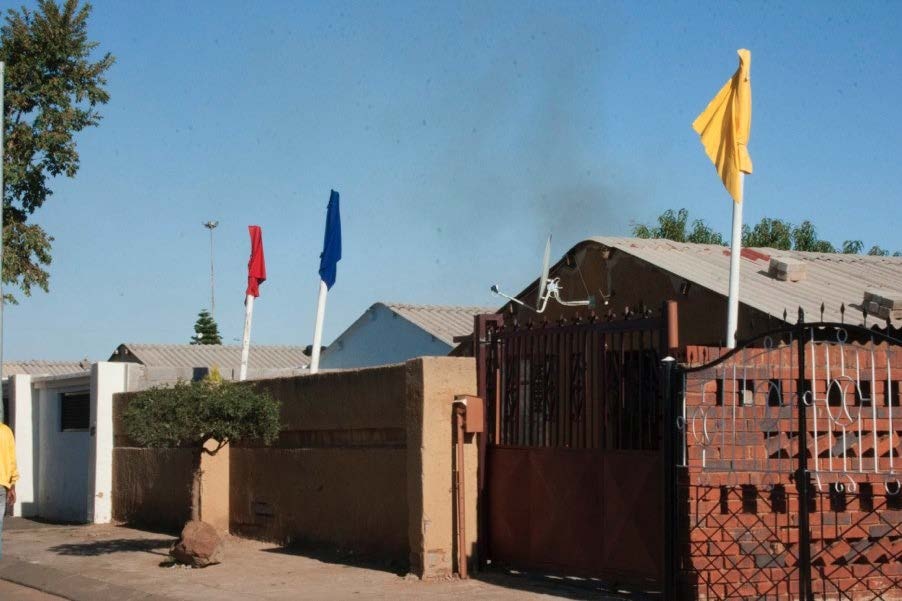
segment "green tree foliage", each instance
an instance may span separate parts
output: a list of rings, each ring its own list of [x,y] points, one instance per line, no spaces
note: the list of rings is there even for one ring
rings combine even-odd
[[[101,119],[97,107],[108,102],[105,74],[115,60],[109,52],[96,61],[91,60],[91,53],[99,44],[88,39],[87,24],[91,9],[89,4],[79,5],[78,0],[66,0],[61,6],[50,0],[39,0],[35,11],[24,8],[7,11],[5,24],[0,29],[0,59],[6,63],[4,117],[5,131],[3,217],[3,282],[15,285],[28,297],[34,285],[47,292],[49,275],[45,268],[50,264],[52,237],[37,224],[28,223],[28,219],[53,193],[50,187],[52,178],[62,175],[74,178],[80,166],[74,135],[86,128],[98,125]]]
[[[816,229],[810,221],[806,220],[797,226],[794,226],[792,232],[793,250],[826,253],[833,253],[837,250],[830,242],[819,239]]]
[[[791,248],[793,240],[792,235],[793,228],[791,224],[781,219],[769,218],[764,217],[758,224],[751,228],[747,225],[743,225],[742,242],[743,247],[763,247],[787,250]]]
[[[828,253],[838,252],[836,247],[830,242],[819,238],[815,226],[808,219],[796,225],[781,219],[765,217],[752,227],[744,224],[742,234],[742,246],[749,248],[767,248]],[[723,236],[709,227],[701,220],[694,220],[689,228],[689,215],[686,209],[674,210],[668,209],[657,218],[658,226],[650,226],[643,224],[634,224],[632,228],[633,235],[640,238],[662,238],[676,241],[726,245]],[[847,254],[860,254],[865,247],[861,240],[845,240],[842,245],[840,251]],[[889,251],[878,246],[872,246],[867,255],[889,256]],[[902,256],[902,252],[896,251],[892,256]]]
[[[258,393],[250,385],[206,378],[195,382],[179,382],[171,387],[155,387],[135,394],[123,414],[124,423],[130,437],[141,445],[153,447],[190,447],[200,449],[207,441],[215,441],[221,445],[238,440],[251,439],[271,443],[279,433],[279,402],[266,393]]]
[[[841,252],[844,254],[860,254],[863,249],[864,245],[861,240],[847,240],[843,243]]]
[[[687,210],[683,208],[677,211],[669,209],[657,218],[658,226],[652,227],[642,224],[633,225],[633,235],[640,238],[660,238],[683,242],[725,245],[722,235],[714,231],[702,220],[694,220],[690,229]]]
[[[215,376],[191,383],[179,382],[171,387],[154,387],[134,395],[123,413],[123,422],[129,436],[140,445],[152,447],[187,447],[196,450],[192,491],[192,519],[199,519],[200,458],[202,451],[213,455],[225,444],[242,440],[259,440],[269,445],[278,436],[280,428],[279,402],[266,393],[256,392],[254,388],[245,384],[222,381]]]
[[[221,345],[221,337],[218,331],[218,325],[208,311],[204,309],[198,314],[198,318],[194,326],[195,335],[191,337],[190,344],[197,345]]]

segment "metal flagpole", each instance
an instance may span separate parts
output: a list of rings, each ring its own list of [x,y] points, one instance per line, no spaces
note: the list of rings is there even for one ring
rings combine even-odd
[[[251,294],[248,294],[245,301],[246,309],[242,347],[241,362],[240,366],[239,381],[246,381],[248,365],[250,337],[254,300],[255,297]]]
[[[4,97],[5,83],[5,66],[4,62],[0,61],[0,274],[2,274],[3,258],[3,231],[4,227],[3,212],[5,205],[3,173],[5,142],[4,143],[5,117]],[[0,277],[0,373],[2,375],[3,358],[3,305],[5,304],[3,300],[2,277]],[[2,404],[3,382],[0,374],[0,421],[5,421],[4,409]]]
[[[738,302],[741,248],[742,225],[742,214],[744,198],[744,173],[740,172],[739,176],[740,202],[733,202],[732,232],[731,245],[727,324],[726,333],[726,347],[731,349],[736,347],[736,337],[738,318]]]
[[[218,225],[218,221],[214,220],[210,220],[201,224],[210,231],[210,271],[211,293],[211,308],[210,313],[212,318],[215,320],[215,289],[214,266],[214,248],[213,231]]]
[[[325,282],[321,278],[316,313],[314,339],[311,354],[310,374],[314,374],[318,372],[323,325],[328,288]]]

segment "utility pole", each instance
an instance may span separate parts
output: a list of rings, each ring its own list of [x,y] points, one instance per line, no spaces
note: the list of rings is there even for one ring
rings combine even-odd
[[[3,246],[3,230],[4,226],[3,215],[3,211],[5,204],[3,181],[4,152],[5,148],[4,137],[4,114],[5,66],[4,62],[0,61],[0,272],[2,272]],[[3,312],[3,304],[2,277],[0,277],[0,372],[2,372],[3,356],[3,330],[2,326]],[[0,373],[0,422],[3,422],[7,416],[3,415],[2,397],[3,381]]]
[[[211,297],[211,317],[215,318],[215,290],[214,267],[214,251],[213,230],[218,226],[219,222],[214,220],[210,220],[201,224],[210,231],[210,275]]]

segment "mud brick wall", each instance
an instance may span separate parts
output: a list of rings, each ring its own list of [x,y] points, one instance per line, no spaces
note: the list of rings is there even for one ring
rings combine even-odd
[[[687,374],[684,383],[684,439],[678,483],[678,545],[682,596],[691,599],[795,599],[799,589],[799,493],[793,475],[799,461],[798,412],[798,349],[796,345],[770,349],[747,349],[708,371]],[[902,494],[896,479],[902,466],[902,386],[902,352],[897,348],[818,344],[806,349],[805,389],[811,402],[807,410],[808,468],[813,475],[809,491],[809,514],[813,587],[818,599],[902,599]],[[685,357],[689,365],[707,364],[728,352],[725,348],[689,347]]]

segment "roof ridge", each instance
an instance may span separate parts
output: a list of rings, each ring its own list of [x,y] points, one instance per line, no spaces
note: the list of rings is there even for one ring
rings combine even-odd
[[[379,301],[384,305],[391,308],[395,307],[417,309],[421,308],[440,309],[454,309],[458,310],[473,309],[483,309],[491,307],[480,305],[455,305],[433,304],[398,303],[393,302]]]

